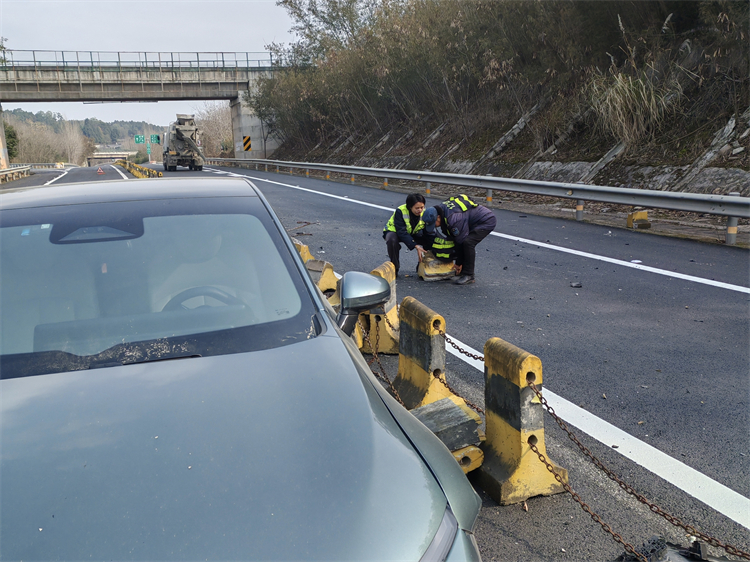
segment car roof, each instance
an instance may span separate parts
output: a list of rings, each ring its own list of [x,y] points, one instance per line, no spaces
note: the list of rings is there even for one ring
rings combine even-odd
[[[37,186],[0,191],[0,209],[15,209],[50,206],[126,201],[189,198],[244,197],[257,197],[258,193],[252,183],[243,178],[229,177],[188,177],[184,178],[154,178],[131,180],[102,181],[45,186]]]

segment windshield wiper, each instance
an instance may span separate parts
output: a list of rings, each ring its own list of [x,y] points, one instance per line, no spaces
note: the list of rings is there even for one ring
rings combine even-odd
[[[165,357],[147,358],[142,358],[131,360],[126,360],[118,364],[126,365],[164,361],[181,359],[194,358],[199,358],[203,355],[195,353],[191,354],[173,355]]]

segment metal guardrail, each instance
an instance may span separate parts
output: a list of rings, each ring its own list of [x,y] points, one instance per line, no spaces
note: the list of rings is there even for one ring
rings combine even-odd
[[[435,172],[345,166],[316,163],[292,162],[269,160],[250,160],[209,158],[207,164],[224,165],[259,166],[283,168],[326,171],[356,176],[379,177],[385,180],[394,179],[429,183],[444,184],[486,189],[490,198],[492,191],[506,191],[556,197],[581,202],[590,201],[718,215],[733,218],[750,218],[750,198],[737,196],[672,192],[554,182],[550,182]]]
[[[11,181],[25,177],[29,175],[31,167],[28,165],[12,165],[9,168],[0,170],[0,183]]]
[[[33,168],[51,168],[60,169],[74,167],[79,167],[73,164],[60,162],[58,163],[13,163],[9,165],[10,168],[25,167],[27,166]]]
[[[6,50],[0,53],[0,69],[5,70],[23,69],[48,70],[58,69],[62,70],[99,71],[116,71],[124,69],[165,70],[180,69],[234,69],[269,68],[274,65],[273,55],[269,52],[125,52],[103,51],[54,51],[32,50]]]

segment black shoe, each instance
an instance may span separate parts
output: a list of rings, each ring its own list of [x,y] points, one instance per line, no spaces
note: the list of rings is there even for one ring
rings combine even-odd
[[[475,280],[474,275],[462,275],[453,281],[453,284],[462,285],[470,284],[475,282]]]

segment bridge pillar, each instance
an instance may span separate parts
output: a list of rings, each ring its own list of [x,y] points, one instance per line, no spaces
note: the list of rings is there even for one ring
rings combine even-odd
[[[4,129],[3,112],[1,104],[0,107],[0,169],[7,169],[9,166],[9,157],[5,135]]]
[[[269,135],[265,125],[254,113],[252,109],[242,102],[242,94],[230,101],[234,146],[236,159],[264,159],[269,157],[280,144],[277,139]],[[249,145],[246,137],[250,138]]]

